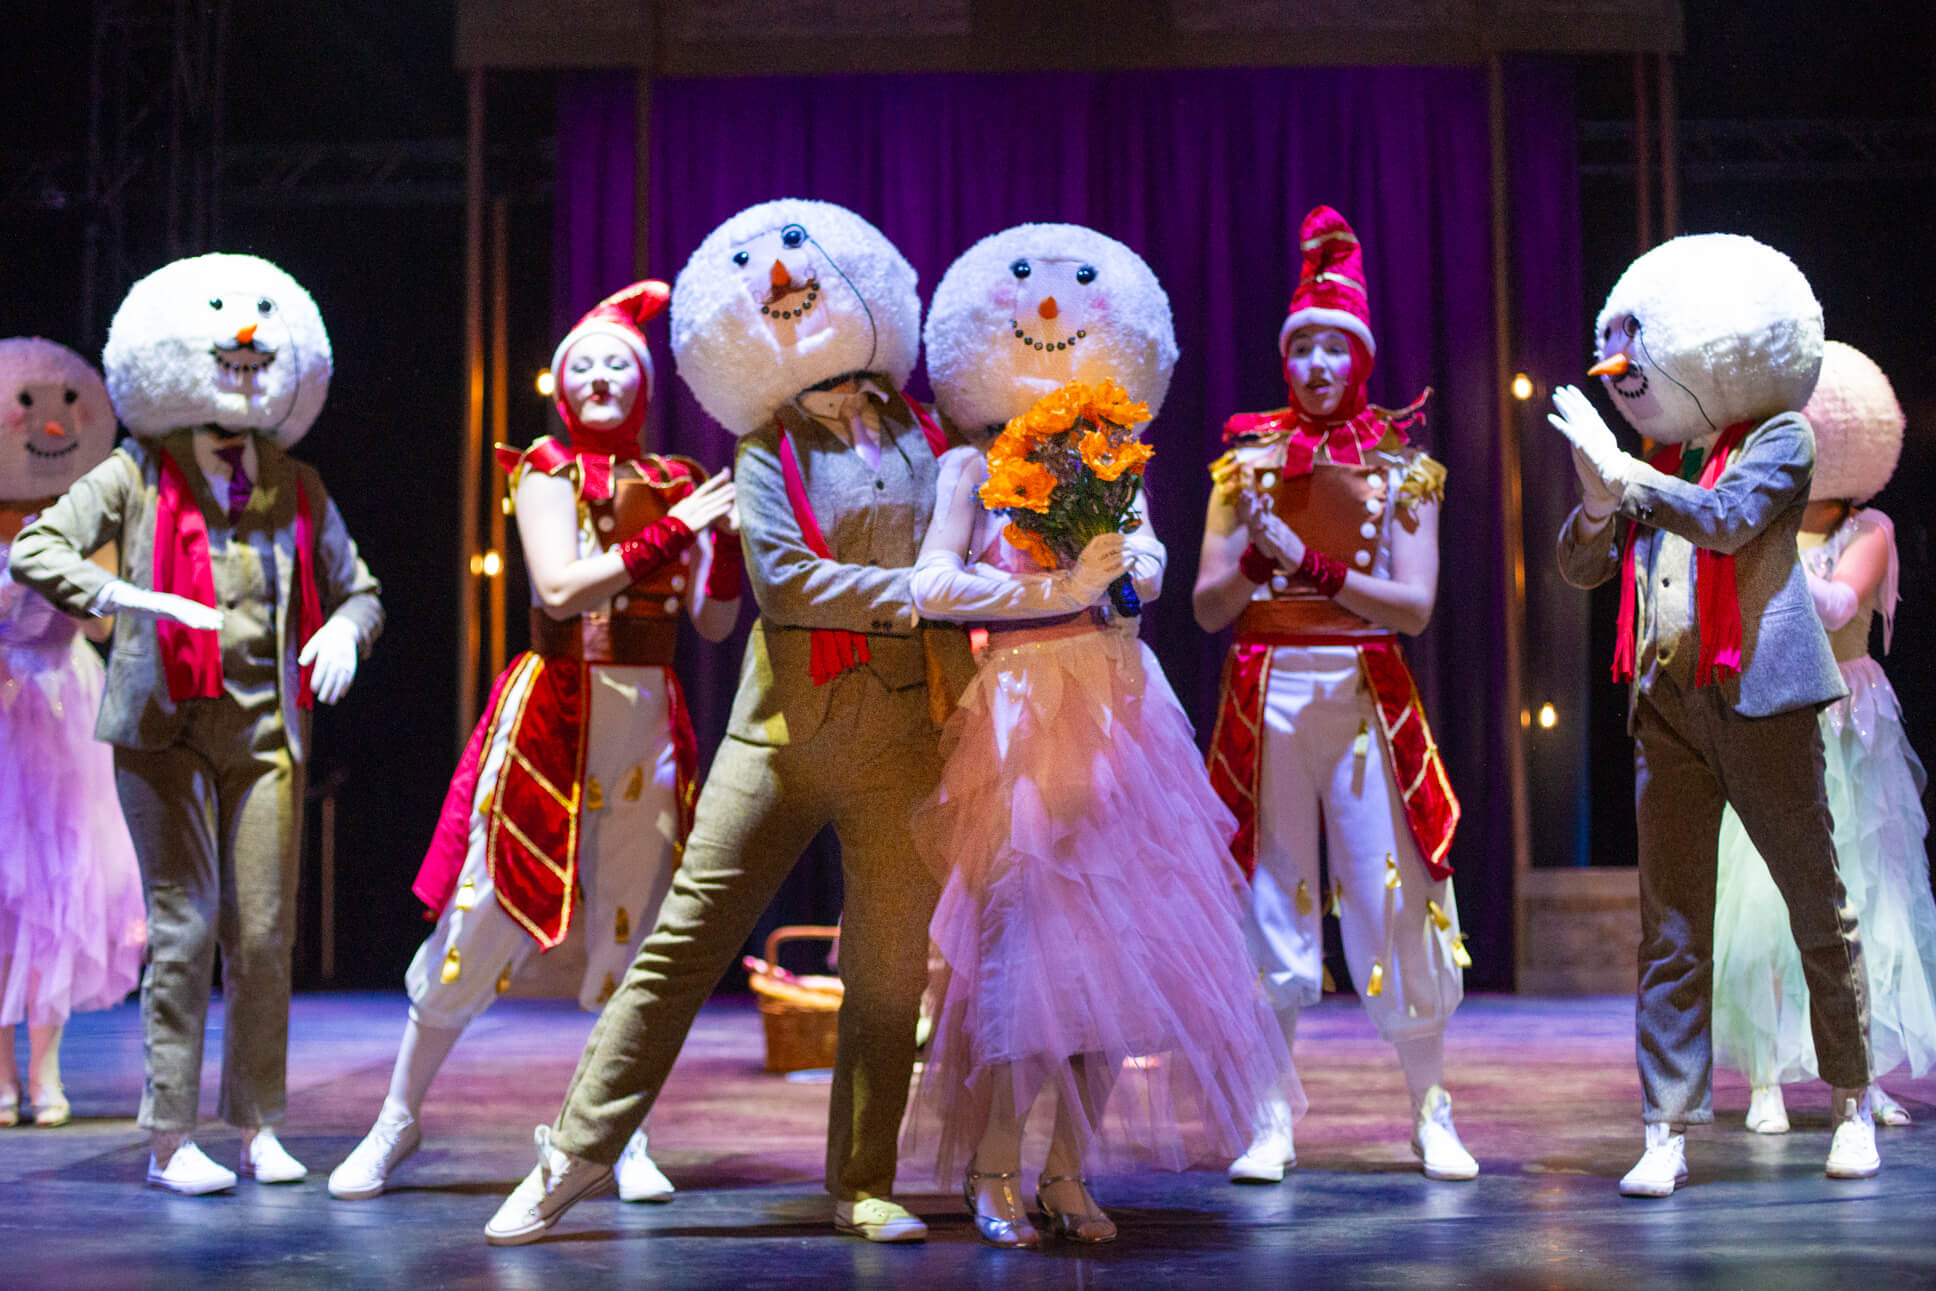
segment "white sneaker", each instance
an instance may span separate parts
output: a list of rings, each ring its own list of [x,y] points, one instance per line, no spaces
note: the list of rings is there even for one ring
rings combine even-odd
[[[184,1139],[172,1154],[166,1168],[159,1166],[151,1153],[146,1180],[148,1185],[185,1195],[193,1196],[231,1189],[237,1185],[237,1175],[209,1159],[191,1140]]]
[[[649,1156],[646,1131],[642,1125],[628,1141],[614,1172],[619,1197],[622,1202],[665,1203],[672,1199],[675,1188]]]
[[[1425,1176],[1434,1180],[1461,1181],[1475,1179],[1480,1170],[1477,1161],[1463,1146],[1452,1120],[1449,1096],[1441,1086],[1434,1085],[1428,1091],[1417,1112],[1411,1144],[1413,1152],[1421,1158]]]
[[[1295,1151],[1290,1107],[1281,1097],[1274,1097],[1260,1111],[1257,1131],[1246,1151],[1229,1165],[1226,1175],[1231,1182],[1242,1184],[1275,1184],[1282,1181],[1287,1169],[1295,1166]]]
[[[486,1242],[492,1245],[518,1245],[537,1240],[577,1201],[610,1183],[613,1168],[592,1162],[550,1146],[551,1126],[539,1124],[533,1133],[539,1163],[508,1197],[485,1227]]]
[[[1879,1172],[1880,1160],[1875,1141],[1875,1126],[1866,1089],[1837,1089],[1833,1091],[1836,1125],[1825,1169],[1828,1177],[1840,1179],[1859,1179],[1873,1177]]]
[[[332,1197],[344,1200],[361,1200],[376,1197],[384,1191],[389,1173],[416,1152],[422,1141],[420,1125],[414,1118],[393,1119],[381,1114],[371,1129],[329,1177],[328,1190]]]
[[[306,1178],[307,1168],[284,1149],[271,1127],[261,1127],[243,1147],[239,1164],[241,1174],[252,1175],[261,1184],[284,1184],[300,1182]]]
[[[835,1227],[838,1232],[857,1236],[876,1243],[899,1243],[924,1241],[928,1234],[927,1225],[918,1217],[888,1198],[866,1198],[855,1201],[837,1201],[835,1208]]]
[[[1791,1126],[1786,1112],[1782,1091],[1779,1085],[1755,1086],[1751,1091],[1751,1101],[1745,1120],[1746,1128],[1759,1134],[1776,1135],[1789,1133]]]
[[[1869,1087],[1869,1101],[1874,1120],[1879,1124],[1894,1127],[1912,1124],[1912,1117],[1905,1107],[1882,1089],[1879,1083],[1872,1083]]]
[[[1669,1196],[1689,1178],[1686,1162],[1684,1133],[1676,1133],[1666,1123],[1648,1123],[1645,1128],[1645,1150],[1641,1159],[1621,1180],[1619,1190],[1622,1196],[1649,1198],[1663,1198]]]

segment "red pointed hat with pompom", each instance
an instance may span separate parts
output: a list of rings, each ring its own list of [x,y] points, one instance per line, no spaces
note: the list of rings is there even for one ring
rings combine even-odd
[[[1339,212],[1322,204],[1307,214],[1300,226],[1301,272],[1279,339],[1280,354],[1286,351],[1291,334],[1299,328],[1313,325],[1336,327],[1358,338],[1370,356],[1375,356],[1376,344],[1370,325],[1369,307],[1361,244],[1351,226]]]
[[[653,392],[654,370],[642,325],[668,307],[671,288],[661,280],[641,280],[611,295],[589,310],[563,337],[554,352],[551,367],[558,395],[555,403],[575,449],[607,453],[619,457],[635,457],[639,450],[639,437]],[[581,425],[562,394],[564,366],[571,347],[592,334],[616,337],[630,349],[644,373],[643,390],[622,424],[608,430],[592,430]]]

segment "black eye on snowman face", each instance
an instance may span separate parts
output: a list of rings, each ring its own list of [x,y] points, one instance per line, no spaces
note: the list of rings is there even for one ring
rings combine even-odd
[[[1032,267],[1026,259],[1018,259],[1009,265],[1010,271],[1017,280],[1025,280],[1032,274]]]
[[[750,257],[748,251],[743,250],[733,253],[731,258],[732,262],[735,266],[743,268],[749,263]]]
[[[33,399],[31,394],[25,390],[21,390],[18,394],[17,398],[22,407],[32,408],[33,404]]]
[[[78,392],[72,389],[66,389],[64,392],[64,402],[69,405],[75,404],[78,399]]]
[[[270,315],[274,312],[275,308],[274,302],[265,297],[257,300],[256,305],[258,313],[262,316],[266,317]]]
[[[797,249],[807,242],[807,233],[803,226],[796,224],[790,224],[781,230],[780,237],[782,245],[789,249]]]
[[[224,302],[220,297],[216,298],[211,298],[208,302],[211,309],[218,312],[222,310]]]
[[[1624,321],[1624,330],[1626,335],[1631,338],[1637,335],[1640,330],[1640,323],[1637,317],[1629,315]]]
[[[1087,285],[1094,282],[1099,273],[1093,265],[1084,264],[1077,269],[1075,276],[1076,282],[1081,285]]]

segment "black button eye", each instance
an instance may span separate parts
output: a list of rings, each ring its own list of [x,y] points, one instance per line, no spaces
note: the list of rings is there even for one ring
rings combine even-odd
[[[781,239],[782,245],[789,249],[796,249],[803,245],[807,239],[806,229],[796,224],[785,226],[781,232]]]
[[[24,407],[33,407],[33,398],[29,392],[22,390],[17,396],[20,404]]]
[[[273,313],[275,307],[272,301],[267,298],[260,298],[257,302],[256,307],[259,313],[265,317]]]
[[[750,257],[748,251],[742,250],[733,254],[732,261],[738,267],[745,267],[749,262]]]
[[[1032,274],[1032,267],[1026,259],[1018,259],[1009,266],[1011,273],[1019,280],[1026,280]]]
[[[1624,329],[1627,336],[1632,337],[1637,335],[1640,329],[1640,324],[1637,317],[1630,316],[1625,319],[1624,325]]]
[[[77,402],[78,398],[78,392],[72,389],[67,389],[64,393],[64,403],[71,405]]]
[[[220,311],[223,307],[223,300],[220,298],[211,298],[208,303],[212,310]]]
[[[1094,266],[1085,264],[1079,267],[1075,275],[1076,283],[1083,285],[1087,285],[1093,282],[1097,276],[1097,271]]]

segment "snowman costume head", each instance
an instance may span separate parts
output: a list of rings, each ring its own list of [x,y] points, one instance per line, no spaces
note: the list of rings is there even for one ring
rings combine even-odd
[[[1636,431],[1660,443],[1688,443],[1742,422],[1758,423],[1781,412],[1801,410],[1815,387],[1824,345],[1823,311],[1804,276],[1787,256],[1753,239],[1728,233],[1676,237],[1638,257],[1616,282],[1596,322],[1597,374],[1605,383],[1612,402]]]
[[[136,282],[114,315],[103,355],[109,393],[123,423],[138,437],[159,437],[183,428],[207,426],[230,432],[251,432],[287,451],[311,428],[325,401],[332,372],[331,344],[314,300],[291,276],[270,262],[251,255],[216,253],[171,262]]]
[[[784,198],[750,207],[727,220],[702,241],[676,279],[671,298],[671,344],[679,373],[706,412],[737,437],[771,421],[779,408],[805,389],[853,374],[874,374],[899,389],[913,370],[920,343],[920,308],[915,270],[879,230],[855,213],[828,202]]]
[[[1167,393],[1178,354],[1168,297],[1150,267],[1129,247],[1092,229],[1072,224],[1022,224],[988,236],[964,252],[946,271],[933,297],[925,330],[928,372],[940,411],[970,434],[998,428],[1071,379],[1092,383],[1111,377],[1156,416]]]
[[[75,351],[38,337],[0,339],[0,505],[44,499],[60,494],[109,455],[116,437],[116,416],[106,386],[94,368]]]
[[[1810,500],[1846,500],[1858,504],[1867,502],[1887,484],[1899,462],[1906,418],[1887,376],[1871,358],[1853,347],[1834,340],[1826,342],[1819,381],[1803,412],[1815,432],[1816,457],[1810,492]]]

